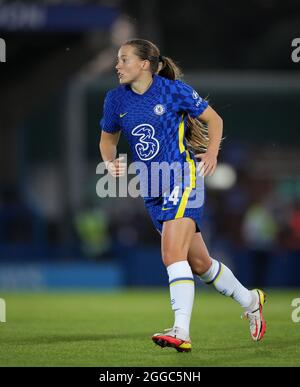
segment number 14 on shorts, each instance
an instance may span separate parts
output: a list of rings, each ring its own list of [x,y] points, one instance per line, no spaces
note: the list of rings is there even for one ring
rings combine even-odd
[[[180,186],[175,186],[170,195],[166,192],[163,194],[164,198],[163,205],[163,210],[171,209],[172,207],[169,206],[175,205],[176,206],[179,200],[178,195],[179,197],[179,194]]]

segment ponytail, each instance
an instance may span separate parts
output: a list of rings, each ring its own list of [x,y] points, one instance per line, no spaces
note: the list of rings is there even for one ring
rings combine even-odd
[[[159,68],[158,75],[159,75],[165,78],[173,80],[177,79],[181,79],[183,76],[183,74],[180,68],[175,64],[171,58],[163,56],[159,56]]]
[[[189,149],[194,150],[201,153],[206,151],[208,147],[209,141],[207,126],[203,123],[197,118],[192,118],[188,115],[187,124],[187,129],[185,137],[186,137],[187,145]],[[168,79],[176,80],[177,79],[182,79],[183,74],[180,68],[175,64],[171,58],[163,56],[159,56],[159,68],[158,75],[159,75]]]

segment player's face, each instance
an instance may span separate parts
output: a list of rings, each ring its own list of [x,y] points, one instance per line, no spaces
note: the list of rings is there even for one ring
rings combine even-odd
[[[125,45],[120,48],[118,55],[116,68],[120,84],[129,84],[137,80],[142,74],[146,67],[146,61],[139,58],[135,53],[135,48],[129,45]]]

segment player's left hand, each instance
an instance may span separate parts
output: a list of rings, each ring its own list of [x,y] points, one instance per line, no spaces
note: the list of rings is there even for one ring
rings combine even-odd
[[[202,177],[210,176],[213,174],[216,168],[217,164],[217,154],[214,152],[208,150],[204,153],[196,154],[195,157],[196,158],[201,160],[197,169],[200,175],[204,176]]]

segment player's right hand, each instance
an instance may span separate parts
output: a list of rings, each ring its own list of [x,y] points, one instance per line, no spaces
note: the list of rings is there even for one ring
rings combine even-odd
[[[112,161],[106,161],[105,164],[108,171],[113,177],[121,177],[125,175],[127,167],[127,163],[121,161],[125,158],[123,156]]]

